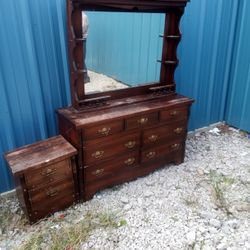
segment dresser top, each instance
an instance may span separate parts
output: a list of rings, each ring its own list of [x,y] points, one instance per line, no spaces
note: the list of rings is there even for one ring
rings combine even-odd
[[[77,150],[61,136],[56,136],[46,140],[40,141],[33,144],[27,145],[5,154],[5,158],[9,165],[11,169],[13,174],[18,174],[23,172],[30,168],[44,165],[45,164],[53,163],[70,157],[77,154]]]
[[[125,105],[98,110],[89,111],[85,111],[77,110],[71,107],[60,109],[57,112],[72,123],[77,129],[81,128],[84,126],[90,126],[94,124],[100,123],[115,119],[132,117],[141,113],[149,113],[153,111],[170,108],[174,106],[190,105],[193,101],[193,99],[179,95],[172,97],[161,98],[149,101],[141,102],[133,104],[134,97],[129,97],[124,100],[123,99],[123,103],[127,103]]]

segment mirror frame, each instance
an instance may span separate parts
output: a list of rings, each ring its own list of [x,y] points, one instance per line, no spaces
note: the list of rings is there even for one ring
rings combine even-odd
[[[164,95],[175,94],[175,85],[174,74],[179,62],[176,53],[177,47],[181,39],[181,34],[179,28],[179,24],[186,5],[189,0],[67,0],[67,17],[68,39],[68,47],[70,71],[70,85],[72,105],[75,109],[79,109],[94,108],[107,105],[107,101],[112,101],[118,103],[122,102],[117,99],[124,99],[124,102],[136,102],[142,98],[130,98],[134,96],[139,96],[148,95],[152,98]],[[121,12],[165,13],[164,34],[159,34],[163,41],[162,56],[158,61],[161,65],[159,82],[148,83],[144,85],[122,89],[108,91],[99,93],[85,94],[84,83],[84,67],[83,50],[82,23],[82,11],[98,11]]]

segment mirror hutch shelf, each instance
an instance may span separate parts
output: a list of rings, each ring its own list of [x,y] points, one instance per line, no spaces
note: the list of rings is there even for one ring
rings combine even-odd
[[[179,164],[184,161],[187,127],[190,107],[194,100],[176,93],[176,84],[174,78],[175,70],[179,63],[176,51],[181,38],[179,24],[188,0],[67,0],[69,64],[70,68],[70,82],[72,106],[58,110],[59,132],[78,150],[77,163],[78,185],[79,189],[77,194],[79,199],[88,200],[99,190],[144,176],[157,169],[171,162]],[[140,12],[145,13],[165,13],[165,20],[164,33],[159,35],[163,40],[162,55],[158,61],[160,65],[160,81],[135,87],[90,94],[85,93],[84,76],[83,42],[82,29],[82,11]]]

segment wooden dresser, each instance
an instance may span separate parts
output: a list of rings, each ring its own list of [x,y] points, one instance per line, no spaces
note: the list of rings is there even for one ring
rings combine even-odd
[[[177,95],[167,98],[162,98],[135,104],[130,104],[123,106],[110,109],[80,112],[72,108],[62,109],[58,110],[59,129],[61,134],[78,149],[78,178],[81,197],[85,200],[89,200],[98,190],[128,181],[147,174],[158,168],[166,165],[166,163],[173,162],[178,165],[183,162],[184,158],[189,110],[192,100],[186,97]]]
[[[185,145],[189,112],[193,100],[177,94],[174,74],[179,62],[176,51],[182,35],[179,29],[179,24],[188,0],[67,0],[67,9],[68,45],[70,73],[70,84],[72,107],[58,110],[59,131],[78,151],[77,163],[78,183],[80,197],[85,200],[89,200],[98,190],[128,181],[147,174],[158,168],[163,166],[170,162],[178,164],[184,161]],[[160,65],[159,82],[141,83],[137,86],[128,88],[103,92],[87,93],[85,88],[84,75],[86,71],[84,67],[83,45],[84,39],[82,26],[82,11],[102,11],[148,13],[161,13],[165,15],[164,30],[157,38],[162,40],[162,51],[161,58],[154,58]],[[100,34],[98,42],[102,43],[103,38]]]

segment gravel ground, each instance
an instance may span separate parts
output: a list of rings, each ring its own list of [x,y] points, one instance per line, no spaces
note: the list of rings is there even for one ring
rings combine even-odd
[[[89,202],[78,204],[32,226],[28,225],[18,205],[16,198],[1,198],[0,209],[0,221],[1,225],[0,236],[0,249],[100,249],[104,250],[121,249],[165,249],[216,249],[220,250],[227,249],[250,249],[250,141],[245,133],[223,125],[207,131],[194,133],[187,141],[186,155],[185,162],[178,166],[170,165],[151,174],[135,181],[101,191]]]
[[[92,71],[88,70],[88,74],[90,78],[90,82],[86,84],[85,85],[86,94],[87,93],[102,92],[111,90],[118,89],[128,88],[128,86],[114,79],[102,74],[96,73]]]

